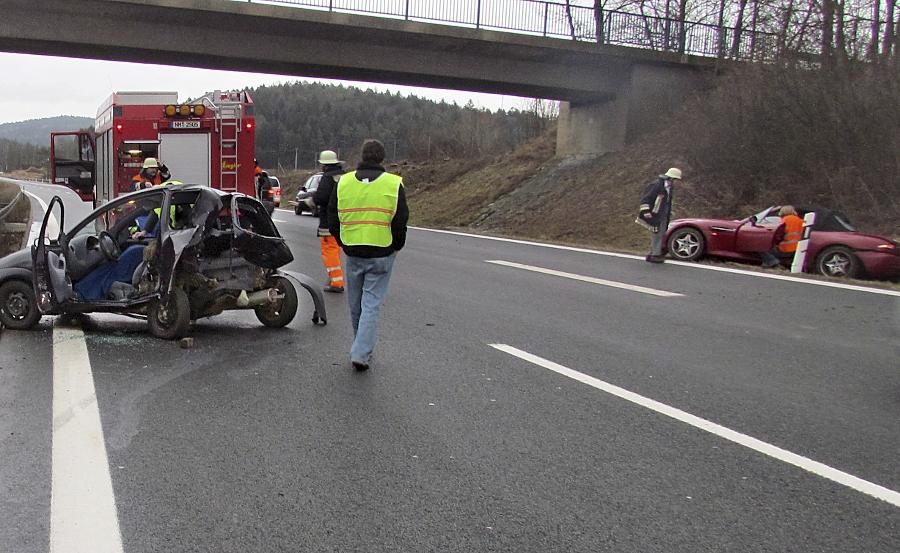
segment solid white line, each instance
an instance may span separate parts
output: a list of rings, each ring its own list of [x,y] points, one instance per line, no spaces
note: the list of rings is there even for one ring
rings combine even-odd
[[[51,239],[56,239],[59,234],[59,226],[58,221],[54,214],[51,214],[47,230],[47,236]],[[32,245],[40,233],[40,229],[42,221],[38,220],[33,222],[31,231],[29,236],[28,243]],[[22,190],[23,192],[38,202],[45,215],[48,209],[48,205],[43,199],[36,195],[23,189]],[[35,233],[35,224],[37,226],[37,230]],[[41,218],[43,220],[43,214]]]
[[[108,461],[88,354],[83,332],[78,329],[55,327],[53,333],[53,422],[52,445],[52,482],[50,528],[50,553],[122,553],[123,550]]]
[[[765,273],[754,271],[694,263],[670,260],[666,260],[666,264],[698,269],[792,282],[805,284],[900,297],[900,291],[879,289],[855,285],[838,283],[791,276]],[[509,243],[525,245],[611,257],[644,261],[644,256],[576,247],[505,238],[429,228],[411,226],[410,228],[415,230]]]
[[[665,291],[661,290],[591,277],[549,269],[500,260],[485,260],[488,263],[531,271],[600,285],[622,289],[648,294],[660,297],[682,297],[683,294]]]
[[[778,447],[659,402],[521,350],[505,344],[488,344],[493,348],[575,380],[666,416],[720,437],[855,490],[900,507],[900,493],[870,482]]]

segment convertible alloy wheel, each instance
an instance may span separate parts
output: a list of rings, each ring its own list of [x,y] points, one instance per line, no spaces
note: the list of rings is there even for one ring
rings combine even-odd
[[[859,263],[856,257],[849,249],[839,246],[826,249],[819,257],[817,263],[817,267],[819,272],[824,275],[834,277],[852,278],[856,276],[859,271]]]
[[[697,259],[702,256],[704,245],[704,240],[702,235],[699,230],[692,228],[686,228],[677,230],[673,233],[669,240],[668,248],[671,256],[679,260],[692,261]]]

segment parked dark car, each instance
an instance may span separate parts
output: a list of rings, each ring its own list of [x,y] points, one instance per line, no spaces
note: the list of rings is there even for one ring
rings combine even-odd
[[[28,329],[36,325],[42,314],[110,312],[146,319],[153,335],[171,340],[188,334],[191,321],[234,309],[252,309],[264,326],[281,327],[291,322],[299,306],[294,281],[311,293],[315,307],[313,322],[327,321],[320,289],[309,276],[278,269],[294,259],[262,203],[251,197],[198,185],[174,185],[154,188],[125,195],[97,209],[73,227],[65,225],[65,207],[59,196],[54,197],[46,210],[39,235],[33,246],[0,259],[0,323],[11,329]],[[58,236],[47,235],[51,228]],[[72,228],[67,232],[54,230]]]
[[[318,206],[315,205],[313,197],[318,187],[320,181],[322,177],[322,173],[316,173],[308,178],[301,187],[296,195],[294,208],[295,214],[300,215],[304,212],[307,212],[314,216],[318,216]]]
[[[893,279],[900,276],[900,245],[885,237],[858,232],[841,212],[825,208],[797,207],[797,212],[802,217],[811,212],[815,212],[815,223],[811,229],[804,270],[834,277],[867,277],[877,279]],[[670,224],[667,235],[668,250],[671,258],[692,262],[706,256],[726,258],[750,262],[761,262],[761,253],[771,250],[780,240],[783,230],[778,212],[781,206],[771,206],[754,215],[738,220],[708,219],[677,219]]]

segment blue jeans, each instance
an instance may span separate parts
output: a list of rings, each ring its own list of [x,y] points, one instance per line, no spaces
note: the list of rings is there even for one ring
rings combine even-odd
[[[385,299],[396,253],[386,257],[376,258],[366,258],[346,256],[345,278],[351,317],[354,333],[354,339],[351,349],[351,361],[368,364],[377,339],[377,327],[380,308]]]

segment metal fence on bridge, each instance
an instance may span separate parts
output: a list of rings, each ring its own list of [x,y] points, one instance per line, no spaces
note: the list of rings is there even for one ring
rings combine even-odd
[[[294,7],[460,26],[622,46],[744,61],[770,61],[778,55],[778,37],[771,33],[692,22],[683,22],[674,19],[617,11],[602,10],[602,17],[597,18],[593,7],[576,6],[548,0],[474,0],[464,1],[428,0],[247,0],[259,3],[290,5]]]

